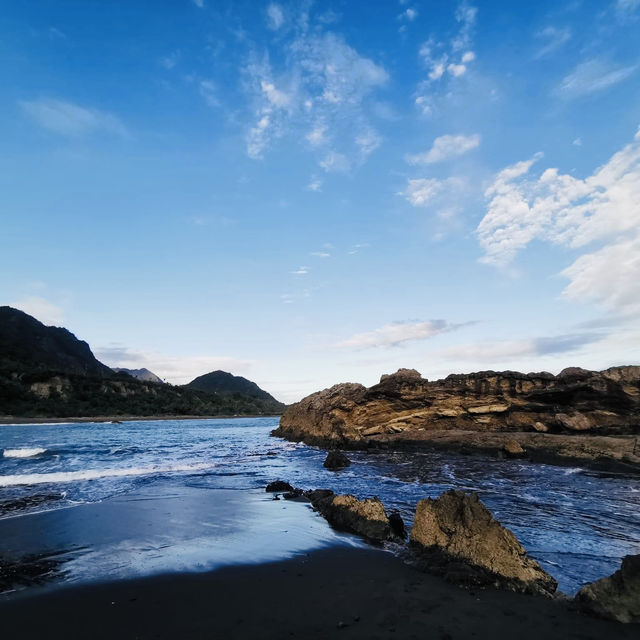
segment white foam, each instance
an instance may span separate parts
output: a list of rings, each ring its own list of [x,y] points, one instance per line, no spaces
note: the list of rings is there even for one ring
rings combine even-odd
[[[19,449],[5,449],[3,453],[3,457],[8,458],[26,458],[36,456],[44,453],[48,450],[44,448],[23,448]]]
[[[0,476],[0,487],[5,487],[21,485],[50,484],[83,481],[109,477],[119,477],[149,475],[160,473],[196,471],[211,469],[216,466],[209,463],[198,463],[198,464],[143,467],[138,467],[115,469],[99,469],[36,474],[21,474]]]

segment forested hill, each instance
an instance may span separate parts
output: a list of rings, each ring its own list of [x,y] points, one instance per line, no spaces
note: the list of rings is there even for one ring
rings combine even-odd
[[[0,416],[25,417],[117,416],[206,415],[272,415],[281,413],[285,406],[254,385],[262,393],[248,393],[232,388],[211,391],[138,379],[124,372],[114,371],[96,359],[87,343],[80,340],[64,328],[48,327],[22,311],[5,306],[0,308]],[[242,378],[249,385],[255,384]]]

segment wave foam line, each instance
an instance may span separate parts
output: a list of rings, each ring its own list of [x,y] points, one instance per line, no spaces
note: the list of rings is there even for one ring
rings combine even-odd
[[[199,463],[188,465],[173,465],[161,467],[135,467],[123,469],[101,469],[39,474],[21,474],[0,476],[0,487],[5,487],[22,485],[49,484],[83,481],[109,477],[119,477],[149,475],[160,473],[195,471],[210,469],[217,465]]]
[[[8,458],[26,458],[36,456],[44,453],[48,450],[44,448],[23,448],[19,449],[5,449],[3,452],[3,457]]]

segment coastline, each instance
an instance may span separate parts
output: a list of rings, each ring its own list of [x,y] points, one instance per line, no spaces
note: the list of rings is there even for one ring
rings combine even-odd
[[[175,574],[54,589],[33,590],[0,600],[0,614],[5,632],[24,639],[85,637],[100,638],[180,638],[231,637],[237,639],[299,637],[324,640],[335,636],[355,639],[432,637],[447,640],[517,637],[524,640],[579,638],[586,640],[604,638],[635,639],[638,627],[595,619],[571,610],[565,600],[537,597],[496,590],[464,590],[405,565],[399,559],[381,550],[331,547],[277,562],[226,567],[205,573]]]
[[[208,416],[196,415],[168,415],[139,416],[125,415],[103,416],[44,417],[38,417],[34,418],[26,417],[0,416],[0,426],[5,425],[14,425],[61,424],[84,423],[105,423],[139,421],[182,420],[201,420],[222,419],[245,418],[279,418],[280,414],[252,414],[230,415],[212,415]]]

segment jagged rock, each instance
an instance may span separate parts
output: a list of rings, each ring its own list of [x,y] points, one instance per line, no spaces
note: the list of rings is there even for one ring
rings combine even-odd
[[[288,491],[283,494],[283,499],[290,500],[307,502],[310,500],[304,495],[304,490],[295,487],[292,491]]]
[[[493,585],[513,591],[549,595],[556,591],[557,582],[541,568],[537,562],[529,557],[512,532],[502,526],[479,499],[477,494],[454,490],[449,490],[436,499],[425,499],[418,503],[413,527],[410,536],[411,545],[418,555],[421,566],[426,570],[443,576],[450,581],[466,584]]]
[[[557,376],[544,372],[525,374],[511,371],[497,372],[490,371],[461,375],[451,375],[444,379],[431,382],[421,377],[417,371],[402,369],[395,374],[382,376],[380,383],[369,388],[356,384],[340,384],[309,396],[287,408],[274,435],[310,444],[331,447],[370,448],[434,447],[489,451],[500,456],[506,441],[514,439],[525,449],[530,459],[564,463],[578,460],[602,467],[640,466],[640,446],[635,442],[640,433],[640,367],[624,366],[597,372],[573,368],[567,369]]]
[[[266,486],[266,492],[282,492],[286,491],[289,492],[295,490],[289,483],[284,481],[277,480],[270,483]]]
[[[380,542],[392,539],[393,535],[392,529],[382,503],[377,497],[369,499],[359,500],[352,495],[336,495],[330,490],[315,490],[307,494],[315,508],[326,518],[329,523],[339,529],[355,533],[373,541]]]
[[[516,458],[523,457],[526,453],[524,449],[517,440],[511,439],[506,441],[503,447],[503,450],[506,456],[510,458]]]
[[[623,558],[621,568],[609,576],[583,586],[575,597],[576,602],[582,610],[597,616],[615,620],[624,623],[640,623],[640,555],[634,555]]]
[[[400,540],[405,540],[407,537],[407,533],[405,525],[403,520],[400,514],[396,509],[390,513],[388,517],[389,521],[392,531],[393,535]]]
[[[351,464],[350,460],[342,452],[335,450],[331,450],[328,454],[323,464],[324,467],[332,470],[344,468]]]

